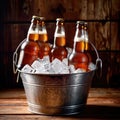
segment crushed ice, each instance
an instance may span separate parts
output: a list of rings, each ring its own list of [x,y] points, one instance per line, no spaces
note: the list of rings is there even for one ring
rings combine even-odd
[[[32,73],[47,74],[66,74],[75,73],[79,73],[86,72],[85,70],[78,68],[79,69],[75,69],[74,65],[68,65],[68,59],[66,58],[61,61],[58,59],[54,59],[51,63],[49,57],[50,56],[47,56],[43,57],[43,59],[39,59],[39,58],[32,63],[32,65],[30,65],[26,64],[22,69],[21,71],[24,72]],[[88,67],[89,70],[94,70],[96,66],[92,63],[90,63]]]

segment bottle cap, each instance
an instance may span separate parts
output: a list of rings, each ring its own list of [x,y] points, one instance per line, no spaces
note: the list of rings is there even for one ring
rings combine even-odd
[[[88,23],[86,22],[84,22],[84,29],[87,29],[88,25]]]
[[[76,28],[77,27],[78,29],[79,25],[83,28],[84,27],[84,23],[86,22],[83,21],[78,21],[76,22],[77,24]]]
[[[82,21],[77,21],[77,24],[84,24],[86,22]]]
[[[38,16],[33,15],[32,18],[33,19],[45,20],[45,17],[39,16]]]
[[[62,18],[57,18],[56,21],[64,21],[64,19]]]

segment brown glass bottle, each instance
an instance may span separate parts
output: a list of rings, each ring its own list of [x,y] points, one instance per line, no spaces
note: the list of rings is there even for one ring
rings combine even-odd
[[[54,35],[54,43],[53,47],[51,51],[51,58],[50,56],[52,62],[55,58],[56,58],[62,61],[64,58],[67,58],[68,52],[66,48],[66,40],[65,35],[64,22],[63,18],[57,18],[56,21],[56,27]]]
[[[89,59],[89,63],[92,62],[92,58],[90,52],[89,46],[89,42],[88,29],[88,23],[86,22],[84,22],[84,33],[85,47],[85,52],[87,55]]]
[[[84,22],[80,21],[77,21],[76,30],[74,39],[74,43],[73,50],[68,59],[69,59],[69,64],[70,64],[74,65],[76,69],[80,68],[84,70],[85,71],[89,70],[88,69],[88,61],[89,63],[88,57],[85,53],[85,49],[84,34]]]
[[[40,48],[38,44],[39,36],[39,17],[35,16],[33,16],[31,22],[31,24],[29,28],[26,41],[21,45],[21,49],[19,58],[17,67],[20,68],[27,64],[31,65],[33,61],[37,59],[39,56],[38,57],[40,50]]]
[[[51,47],[48,41],[48,36],[45,24],[45,18],[44,17],[40,17],[39,28],[39,41],[38,42],[40,47],[40,51],[39,56],[41,59],[45,56],[50,54],[51,48]]]

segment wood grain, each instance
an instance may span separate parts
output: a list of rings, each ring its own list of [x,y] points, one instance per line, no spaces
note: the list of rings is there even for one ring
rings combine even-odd
[[[96,22],[95,25],[95,29],[93,30],[97,31],[95,33],[95,45],[98,50],[109,50],[110,48],[110,22],[104,22],[106,23],[102,22],[104,23],[100,22]]]
[[[66,0],[60,0],[54,1],[56,0],[51,0],[51,2],[48,1],[50,0],[34,0],[36,1],[27,0],[21,1],[13,0],[12,3],[8,0],[7,3],[7,11],[9,11],[9,13],[7,12],[6,11],[7,15],[5,19],[5,20],[10,21],[21,21],[30,20],[31,16],[33,15],[37,15],[46,17],[48,20],[52,20],[56,18],[57,17],[63,17],[68,20],[74,20],[78,19],[89,20],[108,20],[110,19],[110,15],[111,3],[113,4],[112,7],[113,8],[112,12],[112,16],[117,19],[118,17],[117,13],[119,12],[119,0],[116,1],[112,0],[96,0],[98,1],[90,0],[70,0],[69,2]]]
[[[78,20],[83,20],[88,21],[89,31],[89,38],[95,46],[99,52],[101,58],[103,62],[103,75],[100,82],[98,77],[96,77],[94,83],[94,87],[99,87],[118,86],[118,84],[120,88],[120,75],[119,77],[120,72],[119,59],[118,60],[120,49],[120,33],[119,35],[120,27],[120,0],[64,0],[11,0],[1,0],[2,4],[0,4],[1,16],[0,27],[1,25],[0,31],[1,29],[0,38],[1,38],[0,45],[0,58],[1,62],[0,67],[0,71],[1,81],[0,88],[9,87],[16,87],[20,86],[16,83],[16,75],[13,74],[12,67],[12,57],[13,53],[20,42],[26,37],[30,22],[33,15],[44,16],[46,19],[46,25],[48,33],[49,41],[51,43],[53,43],[54,38],[53,37],[55,29],[55,19],[58,17],[63,17],[65,20],[65,28],[66,32],[67,46],[72,47],[73,45],[73,40],[75,32],[76,22]],[[115,65],[117,65],[118,66],[116,71]],[[115,76],[117,80],[113,81]],[[117,63],[116,61],[115,59],[117,59]]]
[[[80,120],[78,119],[85,120],[100,120],[104,119],[116,120],[120,118],[120,116],[118,112],[120,109],[120,89],[104,88],[91,88],[89,92],[89,93],[85,110],[81,111],[81,113],[77,115],[71,116],[48,116],[41,114],[37,115],[30,112],[28,110],[27,100],[25,94],[24,89],[11,89],[1,90],[0,93],[0,120],[24,120],[28,119],[32,120],[36,119],[47,120]]]
[[[111,22],[111,50],[115,50],[119,51],[120,49],[120,45],[119,42],[120,44],[119,38],[120,40],[120,33],[119,35],[120,27],[119,28],[120,24],[119,22]]]
[[[112,7],[111,14],[111,19],[114,20],[119,20],[120,18],[120,6],[119,2],[120,2],[119,0],[112,0],[111,3],[111,9]]]

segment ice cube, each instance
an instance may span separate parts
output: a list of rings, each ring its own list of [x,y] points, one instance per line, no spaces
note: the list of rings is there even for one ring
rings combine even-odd
[[[26,64],[22,69],[21,71],[23,72],[34,73],[35,71],[30,65]]]
[[[60,60],[56,58],[56,59],[53,60],[51,64],[51,70],[54,71],[55,74],[68,74],[69,73],[69,69],[67,65],[63,62],[60,61]]]
[[[50,67],[49,72],[49,74],[55,74],[55,73],[52,67]]]
[[[49,74],[49,72],[47,71],[35,70],[34,74],[35,73],[42,74]]]
[[[81,73],[86,72],[86,70],[79,68],[77,69],[72,73]]]
[[[62,70],[62,63],[59,59],[55,58],[52,62],[51,65],[51,69],[55,72],[53,73],[59,74]]]
[[[49,56],[44,56],[42,60],[46,62],[50,62],[50,60]]]
[[[49,56],[44,56],[42,60],[42,64],[44,65],[45,71],[49,71],[50,69],[50,61]]]
[[[65,58],[62,60],[62,64],[63,63],[68,66],[68,60],[69,59]]]
[[[68,59],[66,58],[65,57],[62,61],[62,69],[61,74],[69,74],[71,72],[69,72]]]
[[[31,67],[32,65],[32,69],[33,67],[38,73],[38,71],[41,72],[45,72],[45,68],[42,62],[43,61],[37,60],[36,60],[32,63]]]
[[[69,67],[70,73],[74,73],[75,69],[74,65],[69,65]]]
[[[63,67],[62,72],[61,70],[60,74],[69,74],[70,73],[69,70],[68,66],[64,66],[66,67]]]
[[[88,66],[88,69],[91,70],[95,70],[96,69],[96,65],[94,63],[90,62]]]

